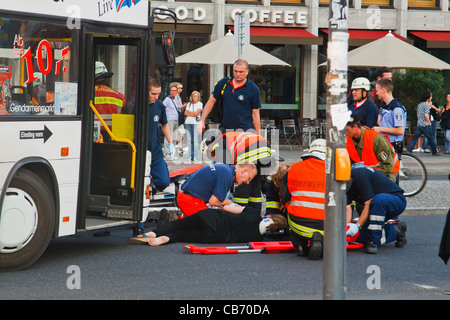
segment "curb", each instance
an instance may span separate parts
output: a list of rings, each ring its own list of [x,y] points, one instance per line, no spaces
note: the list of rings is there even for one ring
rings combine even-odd
[[[402,215],[446,215],[449,210],[449,208],[432,208],[426,207],[428,208],[406,208]]]

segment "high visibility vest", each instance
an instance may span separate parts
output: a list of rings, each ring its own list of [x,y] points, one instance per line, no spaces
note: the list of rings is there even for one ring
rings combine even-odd
[[[101,114],[108,114],[121,113],[121,109],[125,106],[125,99],[123,94],[112,89],[104,84],[100,84],[95,86],[95,91],[94,104],[97,110]]]
[[[355,163],[362,162],[367,166],[374,167],[376,170],[379,166],[379,160],[376,155],[373,148],[373,142],[376,135],[380,134],[373,130],[365,129],[364,134],[364,146],[362,150],[362,160],[358,153],[352,139],[347,136],[346,141],[346,147],[348,151],[350,157]],[[389,143],[389,138],[382,134],[381,134],[387,138],[389,145],[393,152],[394,158],[394,167],[391,173],[397,173],[400,168],[400,164],[397,153],[395,152],[393,146]]]
[[[287,212],[296,217],[320,220],[324,221],[325,211],[325,161],[312,157],[305,160],[298,162],[291,166],[288,172],[287,183],[287,187],[291,196],[290,202],[286,204]]]
[[[228,163],[220,158],[219,154],[224,156],[224,152],[216,152],[221,151],[225,148],[230,152],[232,164],[240,164],[248,162],[252,163],[256,163],[261,160],[266,158],[270,158],[271,152],[270,143],[263,137],[255,133],[247,132],[226,132],[214,141],[211,148],[213,156],[219,161],[226,163]]]

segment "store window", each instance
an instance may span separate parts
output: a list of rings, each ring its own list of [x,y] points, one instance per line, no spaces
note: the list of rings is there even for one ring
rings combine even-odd
[[[167,67],[163,58],[161,51],[159,47],[161,43],[161,38],[159,33],[155,33],[153,38],[155,42],[154,61],[151,65],[151,74],[155,76],[161,83],[162,89],[160,99],[164,99],[169,93],[169,85],[173,82],[179,82],[183,84],[183,89],[181,97],[183,101],[187,101],[194,90],[200,92],[202,101],[204,105],[209,97],[208,69],[209,65],[205,64],[190,64],[178,63],[173,67]],[[186,53],[209,43],[209,35],[177,33],[174,41],[176,57]]]
[[[33,21],[23,21],[0,17],[0,115],[16,116],[31,115],[35,116],[42,115],[74,115],[78,114],[76,101],[78,86],[75,80],[77,76],[77,67],[71,58],[75,51],[72,47],[72,32],[65,26],[56,25],[49,23],[41,23]]]
[[[438,4],[436,0],[408,0],[408,7],[418,7],[433,8],[438,6]]]
[[[261,113],[261,117],[265,117],[274,118],[278,121],[283,118],[298,118],[300,114],[301,76],[301,46],[297,45],[258,44],[257,44],[256,46],[265,51],[290,64],[292,67],[274,66],[250,66],[249,78],[258,85],[260,92],[260,97],[262,105]]]
[[[363,8],[364,7],[375,6],[385,7],[392,6],[392,4],[391,0],[362,0],[361,4]]]
[[[298,5],[302,4],[305,2],[302,0],[271,0],[271,4],[281,4]]]

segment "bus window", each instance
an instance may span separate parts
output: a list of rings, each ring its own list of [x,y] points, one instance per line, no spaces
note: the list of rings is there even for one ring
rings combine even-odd
[[[72,32],[65,26],[27,20],[19,20],[0,17],[0,86],[1,90],[0,103],[0,116],[27,116],[50,115],[60,116],[78,114],[77,105],[78,84],[72,79],[77,79],[77,67],[72,57]]]
[[[134,106],[136,94],[137,62],[137,47],[128,45],[97,45],[95,55],[95,66],[94,77],[95,81],[94,96],[94,105],[112,132],[119,138],[134,139]],[[110,138],[95,116],[94,129],[94,141],[110,141]],[[113,127],[113,121],[117,124]],[[97,136],[100,132],[102,136]]]

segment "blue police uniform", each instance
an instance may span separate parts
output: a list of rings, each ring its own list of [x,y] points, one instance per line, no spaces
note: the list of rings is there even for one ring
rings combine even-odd
[[[377,245],[381,245],[390,242],[395,241],[397,236],[393,225],[385,223],[390,219],[393,219],[400,215],[406,208],[406,200],[403,194],[403,190],[395,183],[378,171],[368,167],[363,167],[359,168],[352,168],[351,173],[352,182],[351,186],[347,192],[347,204],[351,204],[353,200],[362,204],[367,200],[371,199],[369,215],[369,220],[361,229],[357,242],[361,243],[365,243],[369,240]]]
[[[158,124],[164,125],[168,123],[164,105],[160,100],[156,100],[153,104],[149,104],[148,115],[148,146],[147,148],[152,154],[151,171],[152,181],[158,191],[162,191],[169,185],[170,179],[167,165],[163,157],[162,145],[160,140]]]
[[[226,129],[241,129],[245,131],[254,128],[252,117],[252,109],[257,109],[261,108],[260,95],[259,89],[256,84],[247,78],[247,80],[243,86],[234,89],[232,79],[230,82],[225,88],[222,99],[223,99],[223,115],[221,124],[221,128]],[[219,100],[223,88],[228,79],[227,77],[218,81],[215,86],[212,94],[216,100]]]
[[[395,98],[387,105],[382,105],[380,112],[380,127],[393,128],[401,126],[405,128],[406,124],[407,113],[405,107]],[[399,135],[385,134],[389,137],[391,144],[403,141],[403,135]]]
[[[222,202],[225,200],[228,192],[233,186],[235,173],[235,167],[232,165],[228,165],[221,163],[216,163],[212,164],[206,165],[195,172],[181,185],[181,190],[194,197],[202,199],[207,204],[212,195],[218,198]]]

